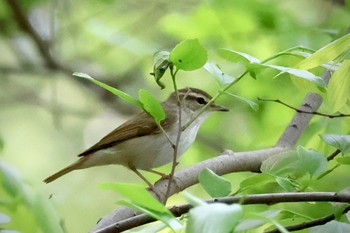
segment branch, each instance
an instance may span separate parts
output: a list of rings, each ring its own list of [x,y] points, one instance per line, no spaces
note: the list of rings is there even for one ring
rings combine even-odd
[[[211,159],[206,160],[181,170],[177,171],[174,175],[174,183],[171,187],[170,191],[170,195],[177,193],[193,185],[198,183],[198,174],[205,168],[209,168],[219,175],[242,171],[246,171],[259,172],[262,162],[271,156],[279,154],[292,148],[296,143],[302,133],[314,115],[302,113],[296,113],[294,117],[278,141],[275,147],[263,149],[255,151],[241,152],[235,152],[235,153],[227,151]],[[121,207],[100,219],[100,220],[92,231],[92,232],[111,232],[106,229],[112,228],[121,221],[134,221],[128,218],[134,218],[139,213],[129,208],[125,207]],[[300,108],[309,110],[310,111],[316,111],[322,102],[322,97],[314,93],[309,93]],[[155,185],[155,190],[162,201],[165,197],[165,195],[169,181],[166,179],[158,181]],[[330,73],[327,70],[323,75],[324,80],[328,81],[330,77]]]
[[[280,193],[258,194],[239,196],[228,197],[222,198],[218,198],[211,200],[205,202],[210,203],[223,203],[228,204],[239,203],[244,205],[259,204],[268,204],[268,205],[280,203],[295,202],[327,202],[350,203],[350,194],[339,194],[332,192],[317,192],[305,193],[295,192],[293,193]],[[103,229],[99,230],[93,233],[106,233],[119,232],[152,222],[156,221],[156,220],[144,214],[141,214],[130,218],[111,225]],[[176,205],[169,208],[169,209],[176,218],[188,212],[192,207],[189,203],[184,205]],[[308,222],[309,223],[314,222],[320,223],[322,220],[319,219]],[[270,232],[279,232],[274,230],[273,230]],[[334,214],[329,216],[333,216],[334,220]],[[326,219],[329,219],[328,215]],[[325,219],[322,218],[323,222]]]
[[[25,14],[21,8],[20,5],[17,0],[6,0],[7,4],[11,10],[15,21],[18,25],[20,29],[28,34],[33,40],[39,52],[43,58],[46,64],[47,68],[54,70],[60,70],[65,72],[63,73],[67,73],[72,74],[71,70],[64,67],[55,60],[53,56],[51,56],[48,43],[40,37],[40,36],[35,30],[27,19]]]
[[[350,117],[350,114],[346,114],[342,113],[338,114],[330,114],[322,113],[315,111],[305,111],[298,108],[296,108],[278,99],[267,99],[258,97],[258,100],[262,101],[275,102],[283,105],[294,110],[299,113],[301,113],[317,115],[330,118],[348,117]]]
[[[323,225],[335,219],[336,216],[333,214],[331,214],[320,218],[298,224],[287,226],[285,228],[286,230],[291,231],[295,231],[304,229],[320,225]],[[263,232],[266,233],[277,233],[281,232],[277,229],[273,229],[273,230]],[[350,209],[350,206],[347,206],[342,213],[343,214],[347,213]]]

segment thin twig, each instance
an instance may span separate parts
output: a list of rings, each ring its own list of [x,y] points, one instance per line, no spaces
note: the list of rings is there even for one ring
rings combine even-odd
[[[173,65],[169,65],[171,66],[169,67],[175,93],[177,101],[178,109],[178,130],[176,139],[175,144],[173,147],[173,160],[170,174],[169,175],[168,186],[166,192],[164,203],[166,203],[167,200],[170,195],[171,185],[174,179],[174,174],[176,169],[177,163],[178,147],[180,142],[182,131],[182,127],[181,129],[182,123],[182,104],[180,100],[177,86],[176,81],[176,74],[178,71],[178,69],[175,70],[175,73]]]
[[[223,203],[228,204],[239,203],[244,205],[259,204],[266,204],[270,205],[279,203],[302,202],[327,202],[350,203],[350,194],[338,194],[334,192],[321,192],[305,193],[295,192],[293,193],[277,193],[257,194],[219,198],[205,201],[208,203]],[[123,220],[101,229],[93,232],[96,233],[115,233],[152,222],[156,221],[156,220],[144,214],[140,214],[131,218]],[[176,218],[188,212],[192,207],[189,203],[184,205],[176,205],[169,208],[169,209]]]
[[[316,115],[322,116],[330,118],[348,117],[350,117],[350,114],[342,114],[344,113],[336,114],[328,114],[322,113],[315,111],[305,111],[294,107],[278,99],[267,99],[258,97],[259,102],[260,101],[264,101],[275,102],[283,105],[294,110],[299,113],[302,113]]]
[[[333,214],[331,214],[320,218],[311,220],[312,221],[305,222],[298,224],[287,226],[285,228],[286,230],[291,231],[295,231],[305,229],[316,226],[321,225],[323,225],[335,219],[335,215]],[[281,232],[277,229],[273,229],[273,230],[266,231],[263,233],[277,233]],[[350,209],[350,206],[349,206],[345,208],[342,213],[343,214],[347,213]]]

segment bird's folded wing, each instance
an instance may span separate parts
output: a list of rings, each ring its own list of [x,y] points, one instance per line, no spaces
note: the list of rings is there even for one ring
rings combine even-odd
[[[105,149],[107,148],[134,137],[140,137],[146,135],[160,133],[159,129],[153,118],[146,113],[142,112],[137,115],[124,123],[104,137],[97,143],[77,156],[85,156],[95,152],[101,149]],[[166,128],[167,126],[167,120],[165,120],[160,124]]]

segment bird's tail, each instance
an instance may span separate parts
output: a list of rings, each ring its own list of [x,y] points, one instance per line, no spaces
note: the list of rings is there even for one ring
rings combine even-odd
[[[79,159],[79,160],[72,164],[62,169],[50,176],[46,178],[43,182],[48,183],[49,183],[66,174],[74,170],[80,169],[81,167],[82,161],[83,163],[82,159]]]

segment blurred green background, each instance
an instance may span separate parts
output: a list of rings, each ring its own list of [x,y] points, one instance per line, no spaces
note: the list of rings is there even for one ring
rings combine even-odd
[[[138,111],[100,88],[70,75],[74,71],[85,72],[136,97],[140,87],[149,90],[163,101],[172,90],[169,74],[163,78],[167,86],[162,92],[149,74],[153,67],[153,54],[159,50],[170,50],[183,39],[198,38],[203,46],[209,51],[209,60],[216,61],[227,74],[235,74],[235,67],[217,56],[216,48],[228,48],[244,52],[263,59],[285,49],[300,45],[314,49],[318,49],[346,32],[350,24],[349,6],[341,1],[303,0],[286,1],[264,0],[150,1],[127,1],[115,0],[87,1],[5,0],[0,2],[0,147],[1,170],[0,211],[11,219],[4,227],[22,232],[54,232],[58,223],[71,233],[86,232],[92,228],[100,217],[116,208],[116,201],[120,199],[115,193],[98,189],[98,185],[105,182],[125,182],[142,183],[133,173],[120,166],[98,167],[72,173],[48,185],[41,182],[45,177],[76,160],[76,156]],[[240,101],[224,95],[217,101],[231,109],[230,113],[213,115],[201,128],[195,144],[180,160],[180,168],[214,156],[224,149],[243,151],[273,146],[295,112],[276,104],[258,101],[260,109],[256,112]],[[256,101],[256,97],[279,98],[294,106],[299,104],[308,90],[297,88],[286,74],[272,80],[277,72],[268,70],[258,75],[257,80],[247,77],[232,88],[230,92]],[[178,77],[178,87],[195,86],[215,95],[220,84],[203,69],[191,72],[179,72]],[[333,130],[324,118],[321,124],[317,119],[301,140],[301,144],[321,146],[317,133]],[[36,42],[20,20],[21,13],[32,26],[39,38]],[[300,60],[294,58],[284,58],[273,63],[291,66]],[[251,173],[229,175],[234,186]],[[190,191],[208,198],[198,186]],[[48,56],[38,50],[40,46],[49,50]],[[182,201],[180,196],[172,199],[172,203]],[[159,170],[168,171],[171,166],[165,166]],[[159,178],[146,174],[153,180]],[[325,103],[322,110],[328,110]],[[18,10],[13,4],[17,2]]]

